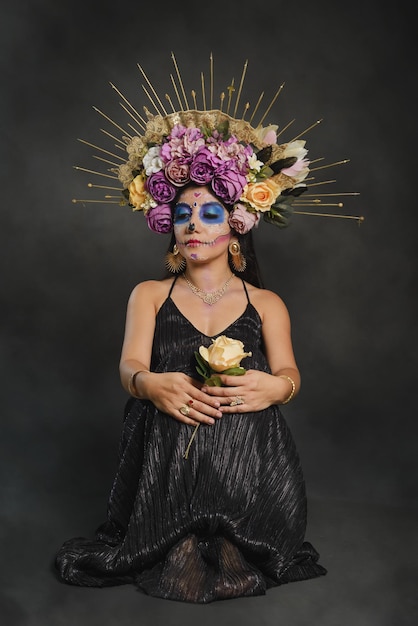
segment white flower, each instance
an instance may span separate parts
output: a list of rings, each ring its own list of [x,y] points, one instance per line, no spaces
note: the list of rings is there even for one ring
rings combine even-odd
[[[154,200],[150,194],[147,194],[142,205],[142,207],[144,215],[146,215],[150,209],[156,207],[158,203]]]
[[[292,142],[288,143],[283,153],[282,158],[286,158],[295,157],[299,160],[302,160],[306,155],[308,151],[304,147],[306,143],[304,140],[297,140]]]
[[[259,172],[263,165],[264,165],[263,162],[258,160],[257,157],[256,153],[253,153],[247,157],[249,167],[251,171],[252,175],[254,175],[253,172]]]
[[[143,165],[146,175],[148,176],[159,171],[163,168],[164,164],[160,156],[161,146],[155,146],[150,148],[143,158]]]

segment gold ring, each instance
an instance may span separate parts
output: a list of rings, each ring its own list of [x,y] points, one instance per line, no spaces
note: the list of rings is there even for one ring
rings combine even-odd
[[[244,404],[244,399],[240,396],[236,396],[234,400],[231,401],[230,406],[235,406],[239,405]]]
[[[179,410],[184,416],[188,416],[190,413],[190,409],[187,405],[183,405]]]

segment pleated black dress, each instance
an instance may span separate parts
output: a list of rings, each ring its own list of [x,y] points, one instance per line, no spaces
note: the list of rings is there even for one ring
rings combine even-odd
[[[299,459],[290,431],[277,404],[260,412],[225,415],[212,426],[200,425],[186,460],[184,454],[194,429],[157,410],[151,402],[131,398],[127,403],[116,474],[108,502],[107,521],[98,528],[94,539],[76,538],[66,541],[56,555],[56,565],[61,581],[76,585],[101,587],[132,582],[149,595],[173,600],[202,603],[243,596],[262,595],[269,587],[322,575],[327,572],[318,562],[318,554],[310,543],[304,541],[306,522],[306,498],[304,481]],[[181,371],[198,378],[194,353],[201,345],[210,346],[212,338],[201,333],[183,316],[170,297],[174,281],[167,298],[158,312],[154,338],[151,369],[156,372]],[[270,371],[262,349],[261,321],[247,294],[248,303],[244,313],[221,333],[241,341],[252,356],[245,359],[245,368]]]

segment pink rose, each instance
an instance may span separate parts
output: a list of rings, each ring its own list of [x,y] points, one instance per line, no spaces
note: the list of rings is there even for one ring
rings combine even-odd
[[[254,226],[258,226],[260,219],[260,214],[258,213],[248,211],[245,206],[241,204],[237,204],[234,208],[229,215],[228,223],[237,233],[241,234],[245,234],[251,230]]]
[[[179,158],[173,160],[168,163],[165,169],[165,173],[168,180],[176,186],[181,187],[188,183],[190,179],[189,170],[189,164],[183,159]]]
[[[154,232],[163,234],[171,232],[173,225],[172,221],[171,208],[169,204],[162,204],[155,207],[150,208],[146,214],[146,217],[149,228]]]

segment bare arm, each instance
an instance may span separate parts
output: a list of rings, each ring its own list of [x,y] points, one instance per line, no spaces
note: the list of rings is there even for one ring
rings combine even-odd
[[[193,425],[201,422],[212,424],[215,418],[221,417],[218,400],[201,391],[199,382],[180,372],[155,373],[148,371],[150,367],[156,315],[159,308],[165,297],[167,289],[167,284],[159,281],[146,281],[136,286],[132,292],[128,302],[125,331],[119,368],[122,385],[130,393],[134,392],[135,397],[150,400],[158,409],[179,421]],[[179,409],[184,405],[189,406],[190,412],[188,416],[181,413]],[[131,389],[128,388],[131,379]]]
[[[293,380],[295,387],[293,393],[293,398],[299,391],[301,382],[299,370],[295,359],[291,337],[291,324],[288,311],[283,301],[274,292],[267,291],[263,292],[264,299],[262,307],[262,329],[266,355],[272,374],[276,379],[271,390],[274,404],[281,404],[288,398],[293,389],[291,384],[285,377],[287,376]]]

